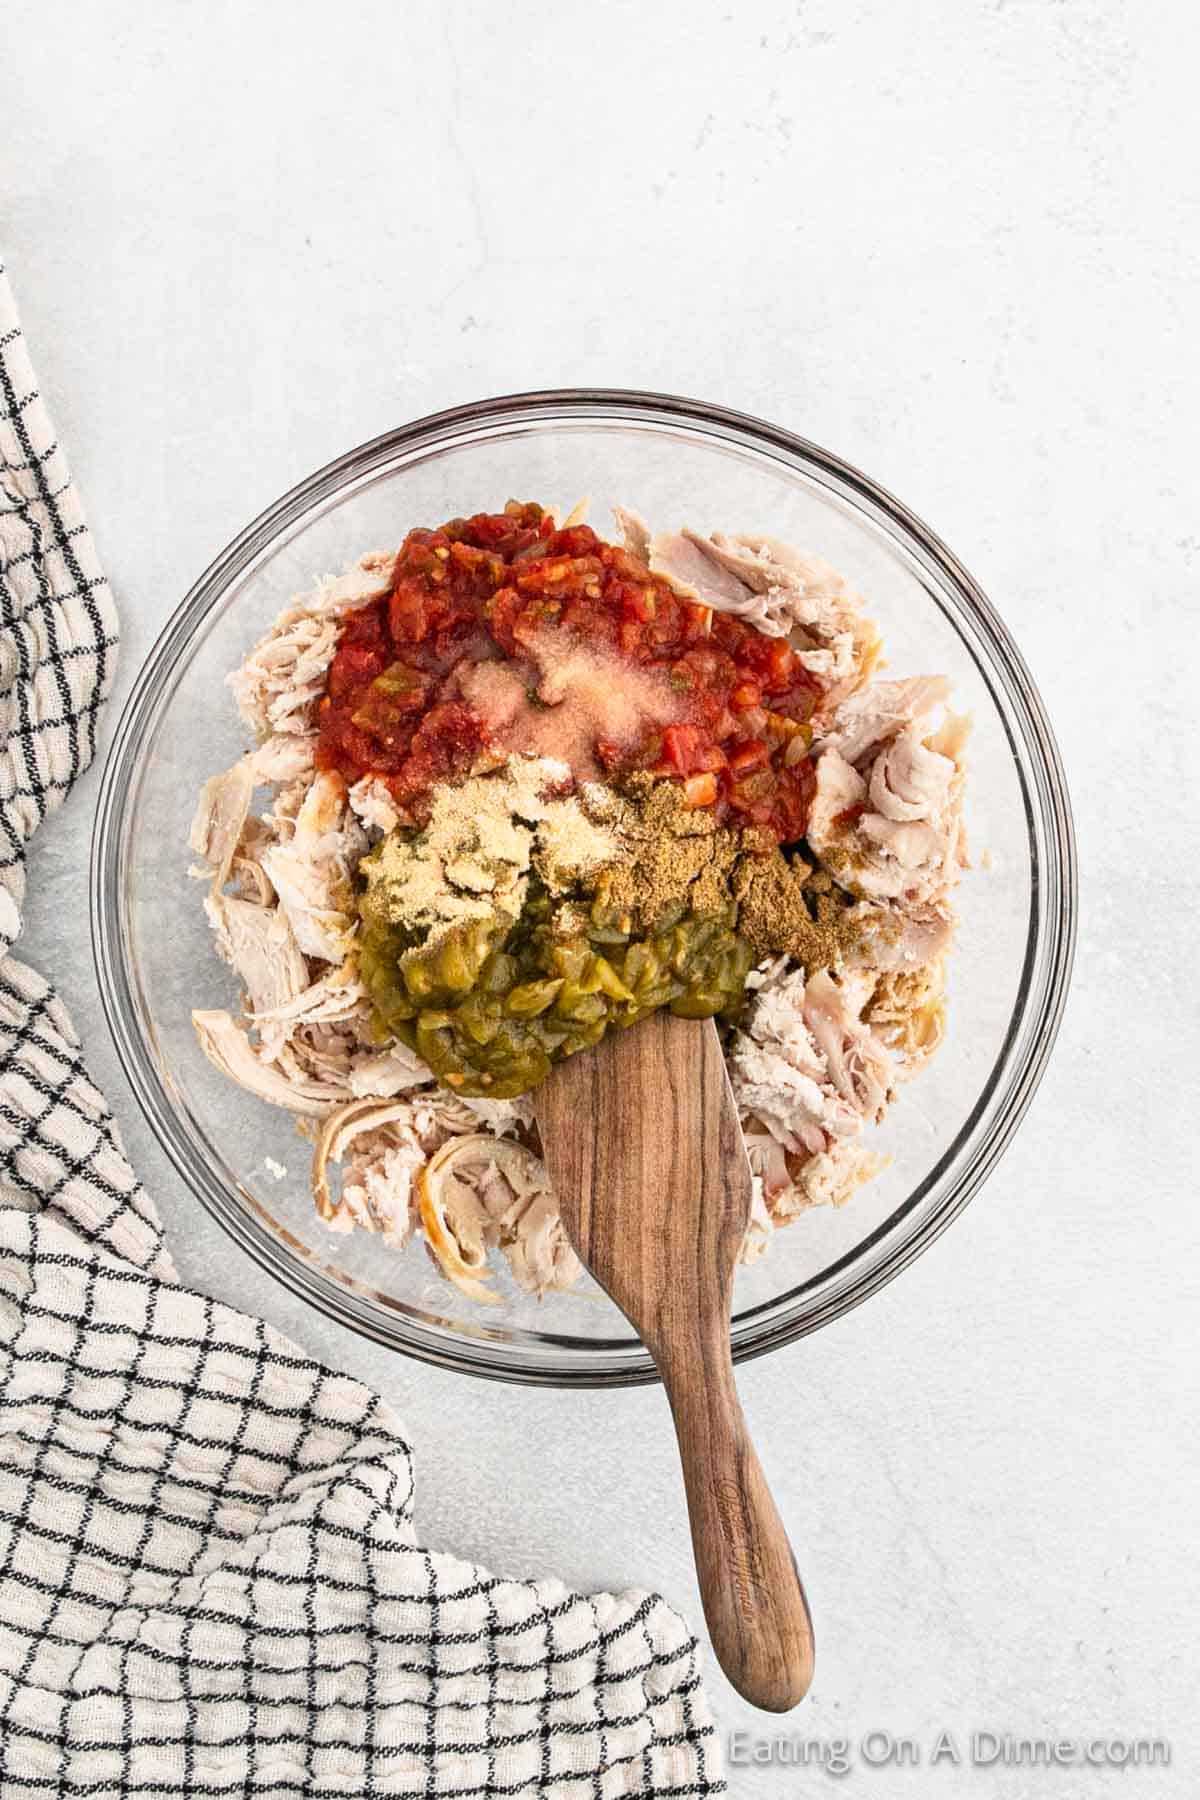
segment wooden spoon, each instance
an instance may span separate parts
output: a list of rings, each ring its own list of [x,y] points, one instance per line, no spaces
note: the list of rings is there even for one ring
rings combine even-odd
[[[715,1024],[680,1019],[663,1010],[559,1065],[533,1095],[544,1155],[568,1234],[581,1258],[632,1324],[654,1358],[672,1407],[687,1496],[695,1561],[710,1637],[725,1674],[745,1699],[766,1710],[784,1712],[802,1700],[812,1677],[814,1639],[806,1599],[788,1540],[748,1433],[734,1382],[729,1336],[733,1274],[749,1217],[751,1173]]]

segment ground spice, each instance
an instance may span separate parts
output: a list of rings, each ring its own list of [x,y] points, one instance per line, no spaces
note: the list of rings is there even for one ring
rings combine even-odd
[[[708,809],[689,807],[679,784],[639,775],[629,783],[622,798],[609,795],[610,816],[627,854],[597,877],[594,894],[602,909],[627,917],[634,932],[649,933],[669,911],[685,909],[700,916],[725,914],[736,906],[736,928],[760,958],[786,953],[811,971],[840,964],[858,937],[858,925],[849,918],[849,900],[824,871],[816,870],[797,856],[789,859],[767,834],[751,829],[736,833],[716,824]]]
[[[536,685],[529,686],[531,672],[505,662],[487,661],[466,665],[457,676],[458,692],[488,728],[489,740],[512,752],[566,762],[579,780],[595,781],[604,775],[595,747],[602,742],[608,755],[632,755],[648,733],[685,717],[684,700],[661,671],[629,665],[602,648],[550,632],[534,633],[522,647],[537,676]]]
[[[548,890],[553,896],[561,896],[617,860],[624,852],[623,841],[611,825],[590,817],[578,798],[571,796],[553,802],[545,808],[534,834],[532,865]]]
[[[500,769],[434,790],[428,825],[418,833],[394,831],[360,865],[368,883],[360,906],[365,919],[402,928],[428,948],[456,927],[482,920],[515,922],[521,912],[534,866],[552,893],[562,893],[622,855],[621,841],[611,829],[587,816],[575,797],[561,792],[570,782],[570,769],[552,760],[511,757]]]
[[[719,917],[733,923],[759,959],[784,953],[811,971],[840,964],[859,934],[849,912],[850,901],[826,872],[785,854],[769,835],[752,827],[738,832],[717,823],[710,808],[689,806],[680,783],[636,774],[621,791],[590,783],[569,794],[570,770],[557,760],[512,756],[496,770],[434,789],[429,824],[420,833],[393,832],[361,865],[368,884],[360,906],[365,919],[399,927],[425,948],[471,922],[515,923],[525,904],[532,872],[556,900],[554,930],[574,937],[604,922],[636,936],[647,936],[671,916]]]
[[[843,894],[824,871],[815,871],[798,858],[790,860],[774,845],[764,854],[742,856],[734,876],[733,889],[738,902],[738,929],[761,957],[784,953],[803,965],[808,973],[840,964],[859,938],[859,927],[849,914],[849,897]]]
[[[621,797],[593,789],[585,790],[589,804],[611,818],[625,851],[621,860],[598,876],[594,892],[598,905],[640,935],[648,934],[671,909],[709,915],[728,911],[732,903],[730,883],[739,852],[738,836],[718,825],[709,809],[688,807],[678,783],[635,775]]]

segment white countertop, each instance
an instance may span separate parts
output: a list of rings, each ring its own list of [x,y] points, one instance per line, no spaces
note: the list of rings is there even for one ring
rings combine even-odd
[[[458,401],[540,385],[606,383],[696,394],[774,418],[842,454],[899,494],[952,544],[1001,608],[1041,685],[1073,782],[1084,888],[1077,974],[1059,1049],[1016,1144],[971,1209],[904,1278],[837,1325],[742,1372],[746,1404],[807,1577],[820,1645],[810,1703],[783,1727],[756,1720],[712,1672],[719,1724],[827,1740],[883,1729],[918,1740],[923,1768],[873,1770],[857,1756],[841,1790],[865,1795],[1085,1796],[1117,1791],[1113,1772],[927,1768],[937,1731],[1172,1740],[1171,1770],[1127,1773],[1121,1792],[1150,1799],[1195,1793],[1200,1562],[1196,1552],[1198,1236],[1190,1094],[1200,1049],[1194,1000],[1197,878],[1182,796],[1196,774],[1199,216],[1192,167],[1198,15],[1184,0],[1134,11],[1113,0],[838,5],[838,0],[536,6],[364,0],[334,10],[307,0],[187,8],[120,0],[85,10],[6,0],[2,233],[26,333],[124,617],[123,690],[191,579],[250,516],[317,464],[388,426]],[[270,1319],[320,1355],[378,1384],[402,1411],[418,1453],[420,1523],[430,1539],[511,1573],[557,1573],[574,1585],[656,1586],[699,1623],[680,1486],[660,1391],[570,1395],[478,1384],[395,1358],[310,1314],[237,1251],[173,1177],[131,1102],[99,1014],[82,883],[96,775],[35,843],[24,954],[56,977],[168,1226],[184,1277]],[[737,1797],[820,1792],[824,1777],[779,1768],[730,1771]]]

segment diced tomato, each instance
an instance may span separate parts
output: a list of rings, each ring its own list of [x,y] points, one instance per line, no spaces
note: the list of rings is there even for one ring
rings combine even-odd
[[[657,610],[657,602],[653,587],[629,583],[623,588],[621,596],[622,607],[626,617],[639,622],[647,622],[655,618]]]
[[[737,775],[742,776],[767,766],[770,761],[769,746],[762,739],[751,739],[728,755],[729,766]]]
[[[349,715],[338,711],[332,718],[322,720],[315,756],[317,766],[322,769],[339,771],[354,779],[365,769],[384,769],[393,760],[378,742],[355,725]]]
[[[663,733],[663,751],[665,760],[680,774],[687,775],[697,766],[695,758],[703,745],[703,734],[698,727],[684,724],[668,726]]]
[[[783,843],[794,842],[804,835],[817,780],[813,763],[806,758],[780,772],[769,825],[774,835]]]
[[[715,775],[710,772],[691,776],[685,780],[683,786],[685,798],[691,807],[702,807],[714,804],[718,796],[718,787]]]
[[[455,536],[478,547],[493,550],[509,560],[544,534],[543,527],[548,523],[541,508],[533,504],[523,506],[514,504],[500,514],[477,514],[466,520],[452,522]]]
[[[557,625],[562,611],[561,603],[551,600],[539,600],[524,607],[515,617],[511,628],[515,650],[519,653],[532,647],[544,631]]]
[[[766,659],[766,684],[775,692],[790,684],[797,659],[785,638],[772,639]]]
[[[572,557],[562,555],[529,560],[517,565],[514,571],[519,592],[529,595],[549,595],[560,600],[586,593],[591,586],[598,588],[604,570],[598,559],[591,557]]]
[[[398,793],[406,797],[425,794],[437,781],[466,776],[488,736],[483,722],[461,702],[451,701],[434,707],[428,712],[412,739],[408,754],[395,782]]]
[[[601,549],[601,543],[593,529],[586,525],[577,525],[555,531],[546,539],[545,554],[552,557],[562,556],[571,557],[592,557]]]
[[[772,697],[773,709],[788,715],[798,722],[806,722],[811,718],[824,691],[819,681],[797,662],[794,678],[789,686]]]
[[[503,587],[495,594],[485,609],[486,622],[491,635],[502,648],[512,654],[516,648],[516,641],[513,631],[514,622],[521,612],[524,603],[520,595],[514,587]]]
[[[389,604],[388,624],[393,643],[417,643],[424,639],[428,630],[428,594],[417,577],[403,576],[397,580]]]
[[[365,644],[348,644],[339,651],[330,669],[328,680],[328,692],[334,699],[360,690],[364,684],[370,684],[386,664],[386,649]]]
[[[585,761],[616,779],[637,769],[681,779],[690,802],[757,825],[788,842],[803,834],[814,779],[808,757],[788,768],[786,751],[811,718],[823,690],[784,639],[770,639],[743,620],[684,599],[639,559],[582,525],[559,529],[537,504],[512,502],[499,514],[478,514],[410,532],[397,558],[390,594],[346,614],[318,716],[317,763],[352,779],[379,773],[417,817],[431,784],[466,774],[489,738],[487,724],[464,700],[463,672],[476,662],[500,660],[513,668],[529,694],[541,685],[548,637],[576,640],[658,680],[674,722],[660,728],[648,719],[639,736],[619,738],[599,728]]]
[[[630,660],[636,660],[642,639],[642,631],[639,623],[632,619],[624,619],[619,624],[617,630],[617,643],[623,655]]]

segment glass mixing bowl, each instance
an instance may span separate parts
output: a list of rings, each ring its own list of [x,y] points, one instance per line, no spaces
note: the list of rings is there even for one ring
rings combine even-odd
[[[997,1161],[1029,1102],[1052,1046],[1069,979],[1075,915],[1074,851],[1067,791],[1054,739],[1030,676],[995,611],[948,549],[898,502],[831,454],[772,425],[698,402],[638,392],[573,390],[513,396],[454,409],[396,429],[319,470],[252,522],[194,585],[148,657],[116,731],[100,795],[92,868],[93,941],[106,1013],[141,1106],[184,1180],[237,1241],[282,1282],[343,1323],[402,1351],[477,1375],[566,1385],[650,1380],[654,1366],[620,1314],[594,1286],[538,1302],[497,1278],[504,1305],[480,1309],[440,1278],[419,1243],[397,1252],[370,1235],[332,1236],[318,1224],[308,1193],[307,1152],[291,1117],[233,1086],[203,1058],[188,1018],[193,1006],[236,1006],[236,981],[216,958],[185,838],[201,782],[236,760],[247,738],[223,681],[292,595],[368,550],[398,545],[409,527],[527,497],[567,508],[585,494],[603,534],[610,502],[625,502],[659,524],[765,532],[818,553],[846,574],[882,627],[891,673],[945,672],[954,679],[956,708],[973,713],[967,821],[979,867],[960,888],[961,930],[949,964],[948,1037],[927,1071],[902,1093],[872,1141],[891,1162],[842,1209],[812,1210],[774,1237],[766,1256],[738,1273],[733,1324],[735,1356],[757,1355],[832,1320],[892,1278],[956,1216]]]

